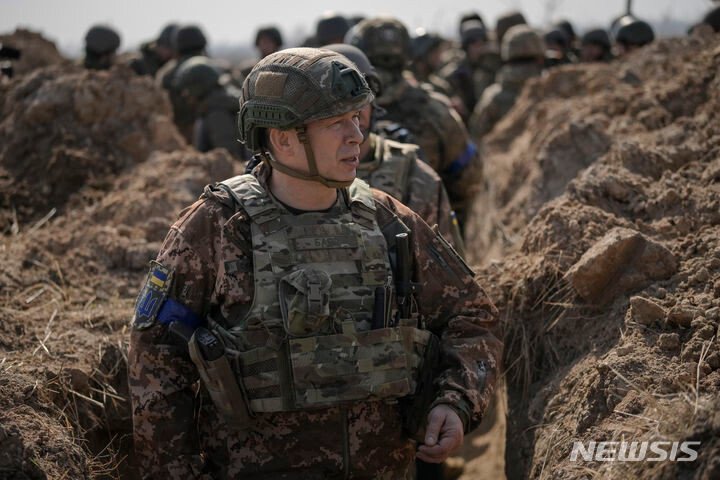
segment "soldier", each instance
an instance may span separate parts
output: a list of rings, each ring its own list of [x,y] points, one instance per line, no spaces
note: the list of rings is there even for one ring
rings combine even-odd
[[[474,139],[479,140],[492,130],[496,123],[512,108],[526,81],[541,74],[544,57],[544,48],[543,41],[536,32],[526,25],[516,25],[507,32],[502,45],[501,55],[505,64],[498,74],[498,81],[486,90],[481,99],[477,104],[470,120],[470,132]]]
[[[594,29],[587,32],[582,36],[581,43],[581,61],[586,62],[607,62],[612,60],[612,47],[610,38],[607,32],[603,29]]]
[[[496,311],[464,262],[418,216],[391,197],[355,179],[360,143],[359,112],[373,97],[365,79],[345,57],[322,49],[289,49],[268,56],[257,64],[243,86],[239,119],[241,140],[264,161],[251,172],[206,188],[200,199],[183,212],[168,234],[137,302],[129,350],[129,383],[132,401],[135,447],[144,478],[271,479],[411,479],[414,457],[440,463],[480,420],[494,389],[501,352]],[[199,377],[202,383],[197,395],[194,386]],[[420,446],[409,435],[417,433]]]
[[[461,97],[463,102],[462,107],[459,111],[464,121],[467,121],[474,107],[486,88],[494,83],[496,74],[501,66],[500,56],[489,39],[487,30],[482,22],[475,20],[470,20],[463,23],[461,38],[462,47],[464,54],[464,58],[459,64],[449,65],[442,70],[441,76],[449,82],[455,92]]]
[[[430,33],[422,28],[415,29],[415,35],[411,41],[411,46],[412,62],[411,66],[413,74],[418,81],[430,86],[435,91],[449,97],[452,97],[452,87],[448,82],[437,74],[442,65],[442,61],[443,39],[438,35]]]
[[[401,124],[413,134],[424,155],[424,159],[442,178],[461,226],[464,221],[464,214],[471,199],[474,187],[478,183],[482,168],[476,146],[470,141],[463,123],[455,110],[451,108],[447,97],[426,90],[420,87],[410,73],[403,74],[410,52],[410,40],[407,28],[397,19],[380,17],[363,21],[350,31],[345,43],[352,44],[364,52],[377,70],[383,85],[383,93],[377,100],[378,105],[387,111],[383,119]]]
[[[260,55],[260,59],[265,58],[265,57],[282,49],[283,43],[282,35],[277,27],[273,26],[267,26],[258,29],[255,38],[255,45]]]
[[[360,146],[360,163],[357,169],[357,176],[368,183],[372,187],[381,190],[399,200],[420,216],[429,226],[437,225],[439,231],[452,245],[464,257],[464,247],[455,215],[451,208],[447,193],[438,174],[428,165],[418,158],[418,145],[397,142],[383,137],[375,133],[377,108],[373,101],[360,111],[360,128],[364,138]],[[343,44],[333,44],[322,48],[340,53],[352,61],[363,75],[376,98],[382,94],[382,84],[375,70],[363,52],[354,46]]]
[[[655,37],[654,31],[650,25],[646,22],[635,18],[631,16],[625,16],[619,22],[617,26],[617,32],[615,36],[615,41],[618,48],[618,55],[621,56],[625,55],[654,41]]]
[[[140,50],[140,55],[135,57],[129,62],[129,66],[139,75],[148,75],[154,77],[160,68],[175,57],[175,51],[172,40],[178,27],[176,24],[170,24],[163,28],[159,36],[155,41],[142,43]]]
[[[99,70],[108,70],[114,63],[116,53],[120,45],[121,41],[119,34],[111,27],[103,25],[97,25],[90,28],[86,34],[85,39],[85,56],[83,62],[84,67],[88,69]]]
[[[704,17],[702,23],[710,26],[716,32],[720,32],[720,7],[715,7],[708,12]]]
[[[179,67],[190,58],[197,56],[206,56],[205,50],[207,43],[206,38],[200,27],[193,25],[178,27],[173,39],[173,44],[178,57],[166,63],[156,74],[156,84],[168,91],[173,110],[173,119],[180,132],[188,143],[192,143],[194,116],[191,108],[185,104],[178,91],[173,89],[175,75]]]
[[[544,64],[545,68],[550,68],[571,63],[575,63],[576,59],[571,51],[571,42],[569,36],[561,29],[556,28],[545,33],[544,40],[546,48],[545,53],[545,59]]]
[[[239,160],[245,160],[244,150],[237,139],[237,126],[236,121],[238,110],[238,100],[240,93],[230,86],[221,84],[221,72],[204,57],[193,57],[181,65],[176,74],[174,88],[193,112],[195,117],[193,144],[199,151],[204,152],[217,148],[224,148]]]

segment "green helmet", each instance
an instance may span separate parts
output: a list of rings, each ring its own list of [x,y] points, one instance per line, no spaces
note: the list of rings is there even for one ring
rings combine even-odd
[[[497,40],[501,45],[505,36],[511,27],[518,25],[526,25],[527,22],[523,14],[517,11],[511,11],[499,17],[496,23],[496,32]]]
[[[197,98],[204,98],[213,90],[218,87],[221,74],[210,62],[208,58],[203,56],[196,56],[189,59],[182,63],[173,79],[173,88],[180,92],[186,92],[190,95]]]
[[[357,67],[343,55],[328,50],[309,48],[292,48],[273,53],[257,63],[244,82],[240,99],[239,129],[240,140],[252,151],[262,155],[264,160],[279,171],[298,178],[316,181],[332,187],[347,187],[349,182],[338,182],[321,177],[318,173],[314,157],[305,133],[305,125],[310,122],[344,114],[362,108],[373,100],[373,93]],[[286,129],[296,128],[300,140],[304,143],[310,169],[310,175],[290,168],[279,163],[268,155],[263,133],[269,128]]]
[[[517,25],[510,28],[507,32],[502,43],[501,52],[502,60],[506,62],[515,61],[530,60],[544,57],[545,51],[543,40],[535,31],[526,25]]]
[[[378,68],[393,71],[402,70],[411,55],[411,40],[407,29],[399,20],[389,17],[376,17],[376,18],[364,20],[350,30],[344,41],[358,48],[364,52],[372,64]]]

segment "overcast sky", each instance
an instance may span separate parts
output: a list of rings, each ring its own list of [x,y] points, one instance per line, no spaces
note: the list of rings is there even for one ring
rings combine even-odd
[[[411,28],[423,26],[431,30],[447,34],[454,33],[459,14],[473,10],[479,11],[493,25],[497,16],[511,9],[520,9],[534,26],[545,26],[551,20],[561,17],[567,18],[580,26],[606,26],[612,18],[624,11],[626,0],[440,0],[431,1],[411,0],[378,0],[321,2],[313,0],[254,1],[250,0],[143,0],[0,0],[0,33],[9,33],[19,26],[41,31],[66,53],[75,53],[80,47],[84,33],[92,24],[100,22],[110,24],[120,31],[123,39],[122,50],[136,47],[140,42],[155,37],[164,24],[170,21],[201,24],[211,42],[230,44],[247,43],[254,38],[254,31],[259,25],[276,24],[287,37],[300,37],[300,32],[311,32],[318,17],[325,11],[332,9],[347,15],[360,14],[368,16],[387,14],[399,17]],[[712,5],[711,0],[633,0],[633,11],[637,16],[656,22],[669,19],[690,22],[698,20]]]

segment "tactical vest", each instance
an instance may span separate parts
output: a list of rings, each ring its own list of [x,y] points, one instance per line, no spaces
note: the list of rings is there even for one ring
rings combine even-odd
[[[394,399],[413,393],[416,387],[417,372],[431,333],[415,328],[418,322],[409,320],[394,321],[390,305],[377,305],[377,297],[392,299],[392,272],[388,259],[387,243],[375,219],[375,203],[369,187],[357,179],[347,191],[342,190],[335,205],[328,212],[308,212],[295,216],[271,197],[254,176],[245,174],[224,182],[250,218],[253,250],[255,296],[249,311],[244,317],[226,319],[227,329],[216,322],[209,322],[209,328],[221,339],[233,370],[244,391],[250,410],[254,412],[280,412],[323,407],[369,399]]]
[[[403,144],[376,136],[372,162],[360,162],[357,171],[357,175],[371,186],[384,192],[406,204],[408,200],[410,178],[416,157],[417,146]]]

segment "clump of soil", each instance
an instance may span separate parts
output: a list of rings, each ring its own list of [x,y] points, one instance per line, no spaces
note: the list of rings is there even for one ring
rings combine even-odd
[[[12,34],[0,34],[0,44],[6,47],[11,47],[21,51],[20,59],[12,61],[14,75],[21,76],[26,74],[36,69],[58,64],[69,63],[69,61],[62,56],[54,43],[44,38],[41,34],[25,29],[20,28],[15,30]]]
[[[110,71],[88,71],[72,65],[64,65],[36,70],[4,87],[0,99],[0,192],[0,228],[5,233],[22,225],[40,220],[51,211],[62,213],[68,200],[85,185],[84,193],[91,201],[108,189],[115,175],[130,167],[144,161],[152,151],[170,151],[184,147],[184,143],[172,124],[170,106],[166,95],[151,83],[150,79],[135,76],[128,68],[118,67]]]
[[[509,396],[507,462],[508,478],[687,478],[708,479],[720,476],[720,421],[717,401],[720,385],[720,147],[720,36],[663,40],[609,66],[561,67],[528,87],[511,113],[493,132],[486,145],[489,186],[478,201],[467,250],[475,253],[474,261],[487,264],[481,275],[502,311],[506,327],[506,365]],[[600,462],[569,459],[574,441],[623,441],[700,441],[695,462]]]

